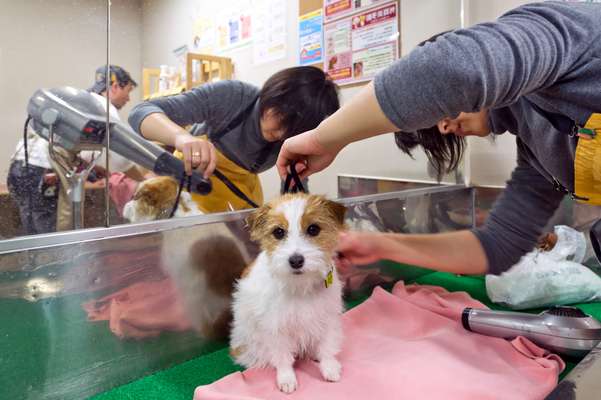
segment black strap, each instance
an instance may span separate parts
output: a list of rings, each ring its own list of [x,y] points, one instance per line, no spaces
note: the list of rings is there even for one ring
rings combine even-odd
[[[217,141],[243,123],[253,111],[259,96],[257,95],[253,101],[233,119],[230,122],[225,128],[220,131],[213,134],[209,137],[211,141]],[[215,168],[213,175],[218,179],[223,182],[230,191],[253,208],[257,208],[260,207],[244,193],[226,176]],[[265,155],[261,154],[259,158],[266,158],[267,154]]]
[[[23,132],[23,137],[24,145],[23,143],[24,149],[24,156],[25,160],[26,168],[29,168],[29,163],[28,142],[28,137],[27,133],[29,122],[31,121],[32,117],[29,114],[25,120]]]
[[[169,215],[169,218],[173,218],[174,215],[177,210],[184,185],[187,180],[187,189],[189,193],[191,190],[191,178],[192,177],[185,174],[181,177],[180,181],[176,198],[175,202]]]
[[[259,206],[255,203],[247,196],[232,182],[223,174],[219,171],[215,170],[213,175],[220,180],[235,194],[241,199],[248,203],[252,208],[258,208]],[[184,174],[180,180],[177,195],[174,204],[170,213],[168,217],[172,219],[178,208],[182,190],[183,190],[185,183],[188,192],[191,192],[191,183],[192,181],[190,176]]]
[[[245,194],[232,182],[222,173],[216,169],[213,174],[217,178],[223,182],[234,194],[247,203],[253,208],[258,208],[259,206],[254,202]]]
[[[252,102],[233,119],[230,122],[225,128],[218,132],[209,135],[209,139],[212,141],[217,141],[225,135],[233,130],[244,122],[253,111],[259,96],[257,96]],[[230,191],[253,208],[257,208],[260,207],[244,193],[226,176],[217,169],[215,169],[213,175],[218,179],[223,182]],[[270,153],[265,151],[260,154],[259,159],[264,161]],[[180,193],[179,194],[171,216],[175,213]],[[180,184],[180,192],[183,184],[183,180]]]
[[[295,193],[300,192],[307,193],[301,180],[296,170],[296,166],[298,162],[293,162],[290,166],[290,171],[286,178],[282,192],[283,193]],[[294,180],[294,186],[291,185]]]
[[[211,134],[209,138],[213,141],[216,141],[220,139],[225,135],[230,132],[243,123],[254,109],[254,108],[258,99],[258,95],[246,108],[236,115],[225,128],[218,132]]]

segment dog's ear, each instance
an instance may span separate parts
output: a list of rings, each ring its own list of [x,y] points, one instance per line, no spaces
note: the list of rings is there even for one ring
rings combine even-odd
[[[246,219],[247,226],[250,232],[251,240],[256,241],[260,235],[261,228],[266,222],[267,216],[272,207],[266,204],[254,210]]]
[[[329,200],[325,199],[325,207],[334,218],[340,225],[344,224],[345,215],[347,208],[343,205],[334,201]]]

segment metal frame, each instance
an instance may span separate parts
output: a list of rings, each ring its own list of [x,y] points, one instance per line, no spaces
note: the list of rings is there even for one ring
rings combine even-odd
[[[0,243],[0,302],[6,301],[0,309],[0,320],[17,321],[9,326],[4,348],[9,350],[0,369],[21,383],[11,386],[9,391],[22,387],[34,399],[71,399],[87,397],[205,353],[210,347],[210,336],[205,332],[218,328],[217,318],[225,306],[229,310],[229,301],[219,298],[201,277],[212,267],[233,276],[239,262],[230,262],[230,255],[239,252],[243,258],[242,269],[257,255],[258,248],[250,239],[243,222],[250,210],[137,224],[11,239]],[[447,217],[452,214],[468,215],[473,207],[473,189],[458,186],[427,188],[342,199],[349,211],[347,221],[350,226],[397,232],[437,232],[468,228],[472,220],[468,217],[459,225]],[[138,342],[132,346],[112,335],[105,321],[90,323],[82,306],[83,302],[104,302],[106,296],[117,295],[124,289],[165,281],[172,283],[175,295],[182,300],[193,330],[165,335],[160,342],[162,351],[156,352],[157,341]],[[377,284],[412,278],[429,272],[420,268],[398,268],[383,262],[351,270],[344,278],[348,297],[360,296]],[[22,329],[32,329],[49,344],[41,340],[29,345],[30,354],[44,354],[43,349],[52,348],[52,352],[35,361],[45,365],[53,365],[53,373],[40,380],[22,367],[12,350],[27,332]],[[99,335],[105,336],[101,352],[92,340]],[[196,250],[213,256],[192,262]],[[76,345],[86,356],[74,358],[71,350]],[[148,305],[156,315],[166,312],[153,303]],[[14,320],[15,306],[23,313]],[[218,247],[217,255],[210,252]],[[130,356],[132,363],[124,362]]]
[[[114,226],[107,228],[96,228],[21,237],[0,241],[0,255],[17,251],[39,249],[54,246],[86,242],[95,240],[106,239],[151,233],[219,222],[229,222],[241,220],[249,214],[252,210],[243,210],[233,212],[217,213],[181,218],[162,220],[143,223]],[[450,185],[430,188],[416,189],[347,198],[336,200],[346,205],[368,201],[378,201],[392,199],[400,199],[428,194],[447,192],[466,189],[464,185]]]

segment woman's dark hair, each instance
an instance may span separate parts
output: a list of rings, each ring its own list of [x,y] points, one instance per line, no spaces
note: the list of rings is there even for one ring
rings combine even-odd
[[[335,112],[339,108],[338,91],[337,85],[319,68],[310,66],[287,68],[271,76],[266,82],[260,92],[259,99],[259,110],[261,117],[268,110],[273,110],[280,119],[281,123],[285,130],[285,138],[316,128],[322,120]]]
[[[416,146],[421,145],[429,161],[437,173],[437,179],[440,181],[445,173],[449,173],[457,169],[462,158],[466,144],[465,138],[452,134],[442,135],[436,125],[435,126],[423,129],[419,129],[415,132],[407,132],[399,131],[394,134],[397,147],[405,153],[412,157],[412,151]],[[433,42],[439,37],[451,31],[447,31],[438,34],[420,43],[418,46],[422,46],[429,42]]]

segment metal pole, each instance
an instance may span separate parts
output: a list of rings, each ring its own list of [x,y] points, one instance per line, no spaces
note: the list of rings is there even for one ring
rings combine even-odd
[[[111,83],[110,74],[110,23],[111,17],[110,12],[111,4],[111,0],[107,0],[106,3],[107,7],[106,30],[106,95],[106,131],[105,162],[105,186],[104,190],[105,198],[105,226],[110,228],[110,206],[109,183],[109,162],[110,154],[109,156],[110,140],[110,88]]]

